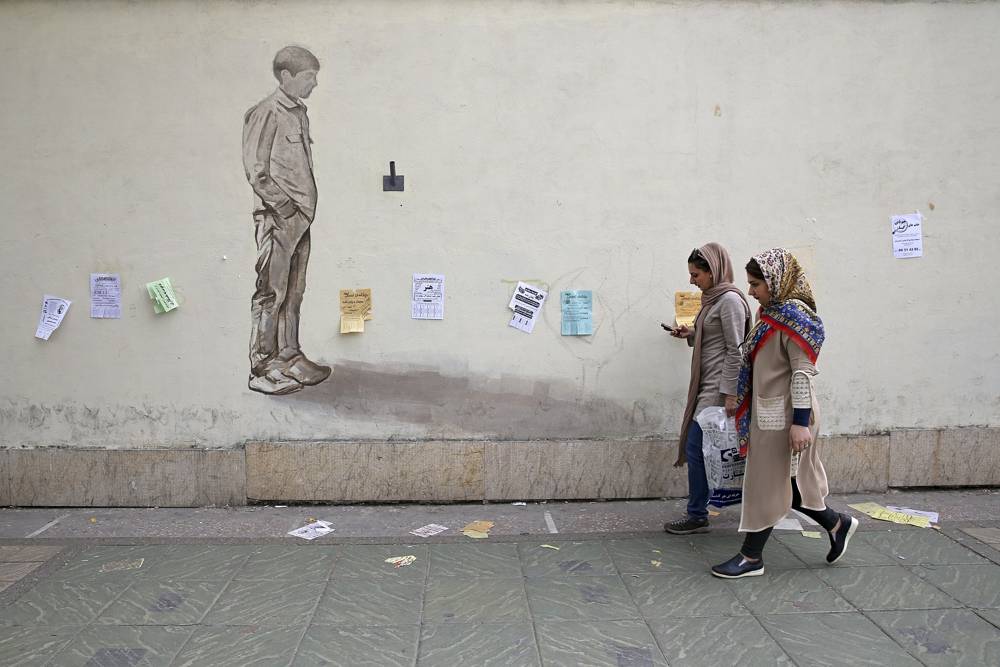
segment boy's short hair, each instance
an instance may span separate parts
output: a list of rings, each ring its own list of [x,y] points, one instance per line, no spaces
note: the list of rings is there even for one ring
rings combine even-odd
[[[293,77],[303,71],[310,70],[318,71],[321,65],[315,55],[308,50],[304,48],[296,46],[286,46],[277,52],[274,58],[273,65],[273,72],[276,79],[280,82],[281,80],[280,74],[282,70],[287,70]]]

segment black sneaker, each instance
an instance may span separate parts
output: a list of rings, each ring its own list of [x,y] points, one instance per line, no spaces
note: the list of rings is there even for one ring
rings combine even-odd
[[[738,554],[724,563],[711,567],[712,574],[717,577],[729,579],[734,579],[752,576],[758,576],[764,574],[764,567],[762,559],[755,562],[748,561],[742,554]]]
[[[831,548],[826,557],[826,561],[830,564],[836,563],[844,554],[851,538],[859,526],[858,519],[840,513],[840,527],[834,532],[830,533]]]
[[[664,530],[668,533],[679,535],[698,533],[710,532],[709,520],[707,518],[703,519],[698,519],[688,516],[683,519],[678,520],[664,524]]]

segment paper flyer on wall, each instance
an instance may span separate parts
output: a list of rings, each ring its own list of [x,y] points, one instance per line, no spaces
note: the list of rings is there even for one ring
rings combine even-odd
[[[35,337],[44,340],[48,340],[51,335],[60,325],[64,318],[66,313],[72,302],[70,300],[46,294],[43,298],[41,313],[36,330]]]
[[[121,319],[121,286],[119,274],[99,273],[90,273],[91,318],[98,318]]]
[[[573,290],[560,292],[561,316],[561,335],[565,336],[586,335],[593,335],[592,306],[592,290]]]
[[[532,332],[548,292],[519,281],[510,301],[508,307],[514,311],[514,314],[508,325],[527,333]]]
[[[364,322],[372,319],[372,288],[362,288],[360,289],[343,289],[339,291],[341,319],[341,328],[340,333],[364,333]]]
[[[423,274],[413,273],[412,278],[411,305],[411,319],[442,320],[444,313],[444,298],[445,276],[438,274]]]
[[[675,322],[682,326],[693,327],[694,323],[701,308],[701,292],[687,292],[679,291],[675,293]]]
[[[922,228],[923,216],[919,211],[909,214],[891,216],[891,227],[893,254],[894,258],[913,258],[922,257]]]
[[[154,304],[154,312],[158,314],[168,312],[178,308],[179,305],[169,277],[166,277],[146,284],[147,293]]]

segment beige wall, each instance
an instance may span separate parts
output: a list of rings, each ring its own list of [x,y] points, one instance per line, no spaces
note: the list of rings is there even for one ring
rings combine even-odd
[[[686,389],[690,351],[660,332],[657,322],[672,317],[672,292],[686,287],[685,258],[692,247],[713,239],[728,245],[738,266],[754,251],[780,244],[796,249],[809,268],[829,336],[820,363],[825,432],[851,434],[900,428],[1000,425],[1000,318],[996,309],[1000,152],[1000,4],[996,3],[337,2],[333,3],[0,3],[0,121],[2,222],[0,336],[7,354],[0,398],[0,446],[234,446],[246,440],[647,437],[675,433]],[[302,321],[304,351],[337,366],[333,380],[286,398],[265,397],[246,390],[249,301],[254,282],[250,195],[240,162],[241,114],[274,87],[269,59],[290,41],[311,47],[323,62],[319,85],[309,101],[320,197]],[[533,279],[551,290],[593,289],[597,332],[590,338],[560,337],[557,302],[530,337],[506,326],[512,282]],[[411,272],[445,272],[448,297],[445,322],[411,321],[407,291]],[[125,314],[119,322],[89,319],[88,273],[121,272]],[[925,214],[925,258],[893,260],[887,216],[917,209]],[[376,317],[360,337],[338,334],[337,289],[371,286]],[[31,338],[45,292],[73,299],[69,317],[48,343]],[[170,275],[183,303],[178,312],[155,317],[141,285]],[[405,194],[380,192],[389,159],[406,178]]]

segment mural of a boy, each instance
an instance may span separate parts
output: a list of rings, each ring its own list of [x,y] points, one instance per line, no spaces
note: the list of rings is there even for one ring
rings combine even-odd
[[[332,368],[314,363],[305,357],[299,346],[299,315],[305,287],[305,277],[310,248],[310,226],[315,216],[317,193],[313,172],[310,134],[306,107],[303,103],[317,84],[318,60],[308,49],[288,45],[276,53],[272,70],[280,85],[276,90],[245,113],[243,132],[243,163],[247,179],[254,192],[254,219],[257,245],[256,286],[251,305],[250,372],[249,389],[266,394],[288,394],[323,381],[330,376]]]

